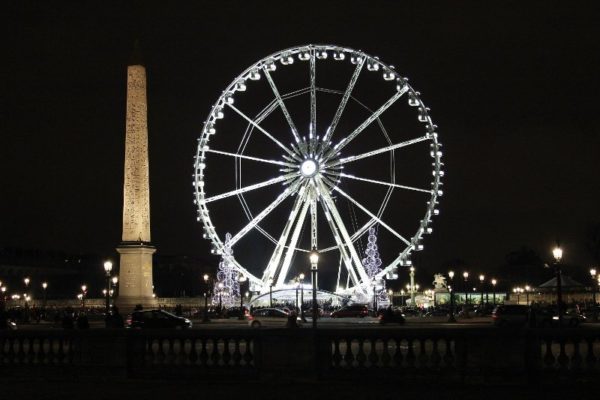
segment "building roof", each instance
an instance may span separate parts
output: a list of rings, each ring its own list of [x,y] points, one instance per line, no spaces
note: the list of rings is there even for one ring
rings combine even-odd
[[[561,287],[568,288],[583,288],[584,285],[576,281],[570,277],[566,275],[561,275]],[[543,283],[538,286],[540,288],[549,288],[553,289],[557,287],[556,277],[555,277]]]

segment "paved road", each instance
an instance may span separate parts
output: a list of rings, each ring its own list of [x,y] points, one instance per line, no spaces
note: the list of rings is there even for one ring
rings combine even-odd
[[[450,329],[462,328],[466,327],[475,328],[493,328],[490,318],[478,318],[460,319],[455,323],[448,323],[446,317],[407,317],[406,322],[403,326],[404,329],[431,327]],[[370,317],[364,318],[323,318],[318,320],[318,328],[338,329],[359,328],[369,329],[376,328],[393,329],[400,326],[396,324],[388,324],[384,326],[380,325],[378,319]],[[193,325],[193,329],[244,329],[249,328],[247,321],[232,318],[230,319],[213,319],[207,323],[203,323],[198,319],[192,319]],[[42,322],[39,324],[20,324],[18,328],[22,330],[63,329],[55,327],[51,322]],[[91,320],[90,325],[91,329],[99,329],[104,328],[104,321],[100,320]],[[581,328],[600,327],[600,323],[585,323]],[[307,323],[304,324],[304,328],[312,326],[310,317]]]

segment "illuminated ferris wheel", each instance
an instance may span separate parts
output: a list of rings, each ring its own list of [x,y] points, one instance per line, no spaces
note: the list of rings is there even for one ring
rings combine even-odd
[[[337,268],[337,282],[332,290],[339,294],[358,297],[372,295],[376,281],[393,276],[398,266],[409,265],[411,252],[422,249],[422,236],[432,231],[430,224],[433,216],[438,214],[438,197],[442,195],[442,152],[436,129],[420,96],[393,67],[361,51],[333,45],[304,45],[277,52],[256,62],[233,80],[213,106],[198,141],[193,182],[199,221],[203,223],[204,237],[212,242],[212,253],[221,254],[227,249],[236,248],[236,257],[231,260],[237,272],[247,277],[253,290],[260,292],[287,287],[297,265],[306,265],[309,251],[316,250],[322,255],[330,254],[331,264]],[[363,244],[369,231],[374,226],[388,247],[381,248],[382,269],[374,277],[368,275],[362,263]],[[262,262],[256,257],[259,238],[263,241]],[[223,238],[231,231],[227,244]],[[245,261],[239,257],[249,253]]]

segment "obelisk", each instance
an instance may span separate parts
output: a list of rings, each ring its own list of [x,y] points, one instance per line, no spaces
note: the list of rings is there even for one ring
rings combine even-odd
[[[153,290],[153,267],[152,256],[156,249],[151,243],[150,222],[148,137],[147,118],[146,73],[137,41],[134,46],[133,54],[127,68],[127,89],[125,151],[123,205],[122,241],[117,249],[120,255],[119,289],[117,303],[125,311],[132,309],[136,305],[140,304],[145,308],[154,305]]]

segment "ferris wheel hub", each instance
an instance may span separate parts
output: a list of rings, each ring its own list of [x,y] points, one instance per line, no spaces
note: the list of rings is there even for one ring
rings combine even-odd
[[[309,178],[315,176],[319,170],[319,166],[317,162],[313,159],[309,158],[303,161],[300,166],[300,171],[303,177]]]

